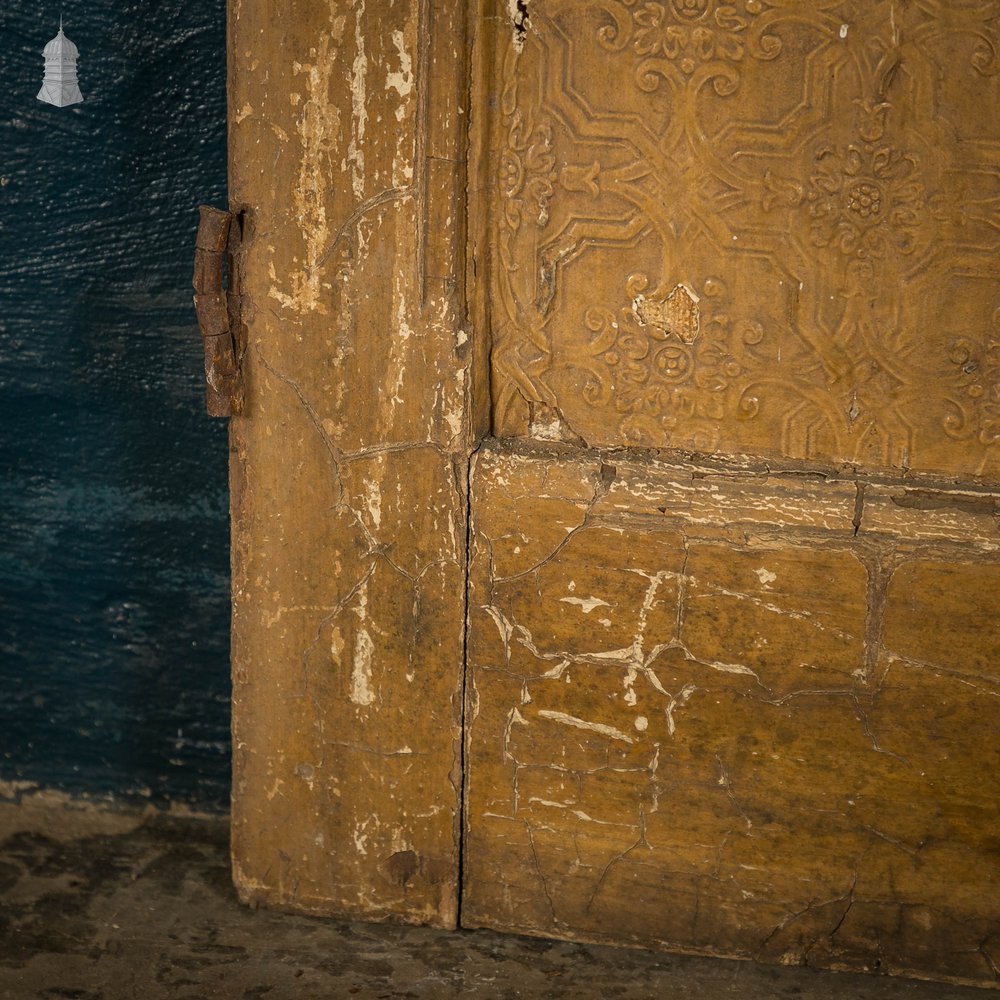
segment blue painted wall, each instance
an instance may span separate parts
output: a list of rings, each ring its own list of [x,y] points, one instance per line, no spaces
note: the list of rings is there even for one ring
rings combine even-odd
[[[4,0],[0,14],[0,781],[27,781],[80,794],[224,808],[229,791],[228,536],[225,422],[208,420],[202,405],[201,346],[191,303],[190,277],[199,200],[225,208],[225,1],[147,2]],[[36,100],[43,73],[41,50],[57,30],[61,11],[66,33],[80,49],[79,77],[85,103],[60,110]]]

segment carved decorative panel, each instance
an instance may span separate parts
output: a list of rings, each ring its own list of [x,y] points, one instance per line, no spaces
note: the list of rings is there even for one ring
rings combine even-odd
[[[494,428],[496,434],[721,453],[995,479],[1000,475],[1000,281],[1000,4],[992,0],[530,0],[527,17],[497,38],[490,197]]]

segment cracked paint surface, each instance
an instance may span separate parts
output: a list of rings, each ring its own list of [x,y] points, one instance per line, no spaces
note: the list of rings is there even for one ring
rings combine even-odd
[[[945,489],[924,504],[924,541],[887,526],[886,504],[906,512],[919,491],[868,482],[859,526],[855,524],[858,483],[809,483],[794,475],[671,467],[649,460],[497,444],[477,453],[472,488],[467,836],[464,913],[472,925],[800,963],[995,982],[1000,930],[1000,788],[989,777],[998,767],[1000,567],[993,556],[1000,533],[991,502],[957,502]]]
[[[995,980],[997,964],[997,751],[997,501],[989,491],[772,473],[766,466],[668,468],[648,456],[594,455],[552,402],[528,400],[527,415],[546,445],[483,450],[475,466],[467,675],[463,670],[468,459],[485,428],[488,312],[465,298],[464,220],[469,222],[472,273],[487,251],[464,197],[483,179],[466,175],[465,6],[338,0],[297,8],[277,32],[268,5],[244,0],[232,10],[233,199],[249,217],[244,267],[248,412],[232,424],[235,744],[234,867],[242,898],[309,912],[456,925],[462,722],[468,722],[465,920],[525,931],[798,962]]]
[[[462,252],[428,222],[463,214],[462,157],[454,124],[464,112],[462,80],[444,54],[460,50],[463,11],[379,0],[330,0],[283,13],[278,31],[269,4],[245,1],[230,11],[231,195],[250,219],[243,276],[248,407],[232,425],[234,740],[234,872],[243,899],[308,912],[453,926],[456,921],[464,616],[466,468],[471,447],[467,358],[459,357],[465,265]],[[438,134],[435,185],[428,182],[432,159],[417,135]],[[435,281],[427,275],[432,249]]]

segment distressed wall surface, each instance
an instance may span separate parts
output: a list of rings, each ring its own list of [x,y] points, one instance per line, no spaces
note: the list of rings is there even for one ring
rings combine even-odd
[[[473,532],[470,601],[468,782],[463,920],[477,926],[797,963],[942,977],[997,986],[1000,961],[1000,744],[998,495],[768,473],[766,469],[668,465],[639,455],[517,449],[498,445],[478,453],[472,483]]]
[[[226,173],[225,4],[219,0],[196,4],[67,0],[60,8],[9,0],[0,8],[0,249],[0,691],[0,795],[30,786],[132,802],[179,803],[215,811],[227,809],[230,791],[228,529],[226,429],[203,416],[200,338],[190,302],[190,266],[199,199],[224,205]],[[61,8],[68,36],[78,45],[84,103],[60,109],[36,100],[43,74],[42,48],[58,31]]]
[[[233,210],[245,209],[244,319],[249,329],[245,415],[232,421],[235,794],[233,828],[236,884],[244,898],[307,910],[455,925],[456,915],[467,468],[470,445],[470,339],[464,316],[465,61],[462,4],[374,0],[297,5],[278,15],[264,0],[238,0],[230,5],[231,198]]]

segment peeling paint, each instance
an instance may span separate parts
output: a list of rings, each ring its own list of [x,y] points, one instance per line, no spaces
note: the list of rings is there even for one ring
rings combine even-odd
[[[374,478],[369,478],[364,481],[365,503],[373,525],[376,530],[381,527],[382,498],[378,482]]]
[[[387,89],[394,89],[402,100],[410,96],[413,90],[412,58],[406,50],[404,33],[399,30],[393,30],[391,37],[399,58],[400,70],[387,73],[386,84]],[[401,122],[405,114],[405,103],[401,103],[396,112],[396,120]]]
[[[374,651],[374,644],[368,632],[364,628],[360,628],[356,631],[350,698],[356,705],[369,706],[375,701],[375,694],[371,687],[372,673],[372,659]]]
[[[598,607],[611,607],[609,603],[598,598],[592,596],[585,599],[574,597],[565,597],[560,599],[562,603],[574,604],[579,606],[584,614],[588,614]]]
[[[355,36],[356,54],[352,65],[351,78],[352,131],[347,153],[347,161],[351,168],[352,188],[355,197],[359,202],[364,199],[365,185],[365,136],[367,124],[367,91],[366,87],[368,63],[365,47],[365,33],[363,25],[365,10],[365,0],[356,0],[355,11]]]
[[[508,15],[512,29],[512,39],[514,50],[519,53],[523,50],[525,34],[529,25],[528,8],[528,0],[507,0]]]
[[[309,49],[313,62],[293,62],[293,75],[304,76],[307,97],[301,107],[295,129],[302,149],[297,184],[292,193],[292,203],[304,244],[305,258],[300,269],[290,269],[288,276],[290,291],[281,291],[273,260],[269,264],[269,275],[272,283],[267,295],[282,306],[300,314],[316,311],[325,314],[328,308],[322,298],[322,270],[320,262],[330,239],[330,229],[326,211],[330,157],[340,141],[340,111],[330,98],[331,83],[337,63],[336,51],[331,48],[331,36],[324,34],[317,47]]]
[[[363,856],[368,856],[367,846],[369,838],[365,831],[370,821],[367,820],[362,823],[358,824],[353,835],[353,839],[356,851]]]
[[[374,5],[368,0],[333,1],[299,10],[258,11],[247,46],[262,68],[252,78],[241,59],[231,106],[250,105],[254,115],[236,135],[231,193],[254,208],[256,228],[246,288],[256,311],[249,328],[255,412],[233,432],[248,453],[247,511],[233,522],[248,585],[235,590],[236,719],[284,749],[267,774],[249,739],[235,760],[244,814],[233,819],[235,848],[261,899],[288,908],[378,920],[392,917],[455,926],[461,745],[455,719],[462,691],[466,507],[461,470],[468,463],[471,350],[455,351],[468,317],[464,293],[465,260],[448,231],[465,217],[466,135],[454,117],[469,95],[457,67],[464,57],[466,12],[457,5]],[[417,152],[435,156],[433,181],[414,186]],[[416,112],[433,80],[433,123]],[[261,800],[279,773],[287,783],[271,804]],[[465,718],[477,712],[476,684],[469,680]],[[281,615],[280,624],[263,633],[262,621]],[[301,761],[315,768],[309,788]],[[269,117],[290,136],[283,144]]]
[[[361,706],[369,706],[375,702],[375,693],[372,688],[372,663],[375,646],[370,634],[365,627],[359,626],[355,631],[349,699],[355,704]],[[368,612],[367,579],[358,591],[358,604],[352,610],[362,622],[367,621]]]
[[[601,723],[591,722],[560,712],[542,709],[538,711],[538,716],[565,725],[588,731],[630,744],[635,743],[632,738],[617,728]]]
[[[530,424],[529,433],[532,438],[542,441],[558,442],[563,439],[563,433],[562,424],[557,416],[547,421],[534,421]]]

